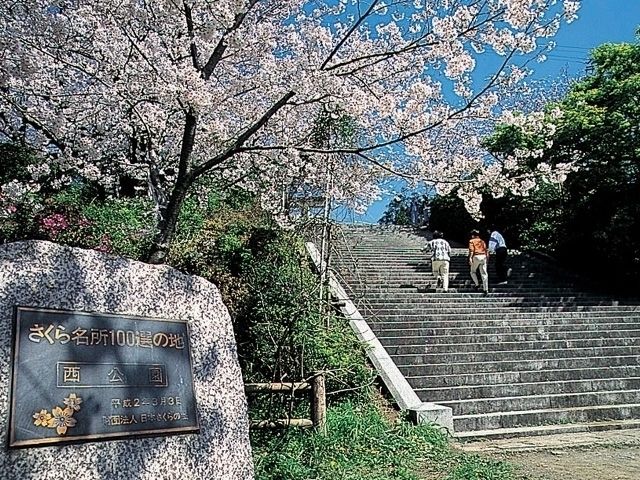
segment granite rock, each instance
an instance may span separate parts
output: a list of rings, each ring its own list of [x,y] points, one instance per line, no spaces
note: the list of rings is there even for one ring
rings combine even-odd
[[[13,450],[0,449],[0,479],[127,479],[253,479],[253,469],[248,431],[247,406],[230,317],[216,286],[199,277],[186,275],[170,267],[151,265],[93,251],[66,247],[43,241],[25,241],[0,246],[0,409],[0,432],[6,445],[9,402],[11,344],[13,310],[15,305],[66,310],[183,319],[190,324],[194,382],[201,430],[199,434],[143,438]]]

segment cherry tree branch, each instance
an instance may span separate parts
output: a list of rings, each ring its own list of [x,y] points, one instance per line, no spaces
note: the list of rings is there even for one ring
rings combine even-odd
[[[238,29],[252,9],[260,0],[249,0],[247,9],[244,12],[237,14],[232,25],[226,29],[204,67],[202,70],[202,74],[204,79],[208,81],[216,67],[222,59],[227,48],[226,37]]]
[[[195,40],[194,26],[193,22],[192,11],[191,7],[187,1],[183,2],[185,15],[185,19],[187,24],[187,30],[189,35],[190,41],[190,52],[192,60],[193,65],[196,70],[200,70],[199,60],[197,46]]]
[[[295,96],[295,92],[290,91],[283,96],[272,106],[252,125],[241,134],[238,137],[229,148],[222,153],[214,157],[191,171],[190,176],[194,179],[206,172],[213,167],[232,157],[235,154],[241,152],[244,143],[265,125],[280,109],[286,105],[289,100]]]
[[[365,13],[360,15],[358,19],[352,26],[349,30],[343,37],[336,45],[326,58],[320,67],[320,70],[324,70],[327,65],[333,58],[344,44],[358,28],[365,20],[371,13],[379,2],[379,0],[374,0],[369,7]]]

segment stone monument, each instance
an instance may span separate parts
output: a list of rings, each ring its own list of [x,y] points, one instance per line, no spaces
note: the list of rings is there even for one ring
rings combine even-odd
[[[199,277],[185,275],[170,267],[150,265],[89,250],[70,248],[43,241],[24,241],[0,246],[0,430],[5,444],[0,452],[0,478],[52,479],[249,479],[253,477],[246,402],[230,317],[215,286]]]

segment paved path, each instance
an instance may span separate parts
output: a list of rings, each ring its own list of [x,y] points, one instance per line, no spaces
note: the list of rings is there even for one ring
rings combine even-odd
[[[548,450],[556,450],[580,447],[586,447],[591,448],[595,447],[622,446],[640,446],[640,428],[636,429],[615,430],[596,432],[584,432],[528,437],[464,443],[458,445],[463,451],[476,453],[525,452]]]
[[[478,453],[508,461],[516,465],[519,478],[531,480],[640,480],[640,429],[577,433],[476,442],[458,445],[463,450],[470,453]]]

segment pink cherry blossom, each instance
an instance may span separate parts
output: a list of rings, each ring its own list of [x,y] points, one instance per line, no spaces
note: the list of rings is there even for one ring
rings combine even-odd
[[[24,138],[67,172],[103,183],[117,195],[118,176],[125,175],[144,181],[156,206],[159,234],[155,241],[156,250],[165,250],[172,237],[180,204],[205,174],[223,188],[232,184],[253,191],[275,212],[282,208],[286,195],[299,189],[328,193],[336,201],[359,206],[378,197],[380,179],[393,175],[449,186],[462,180],[470,192],[485,184],[498,184],[503,173],[491,167],[479,139],[487,133],[486,124],[506,114],[499,99],[528,73],[521,66],[555,33],[563,20],[574,20],[580,2],[551,0],[420,0],[389,2],[378,0],[212,0],[192,1],[84,0],[52,3],[48,0],[18,0],[0,3],[0,133],[6,140]],[[473,76],[484,51],[502,55],[505,63],[483,83]],[[352,122],[350,136],[334,130],[318,143],[316,126],[324,114],[334,121],[348,117]],[[474,208],[477,198],[469,193],[468,207]],[[518,190],[517,183],[504,186]]]

